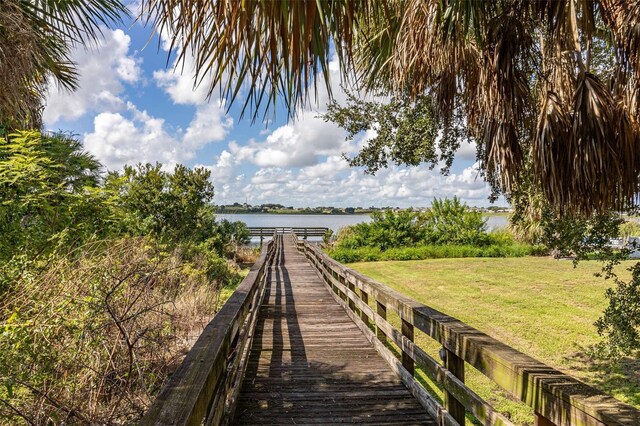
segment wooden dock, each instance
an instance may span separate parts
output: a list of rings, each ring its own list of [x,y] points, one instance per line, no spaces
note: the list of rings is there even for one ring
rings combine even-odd
[[[412,299],[333,260],[316,245],[290,234],[274,233],[249,273],[206,328],[142,419],[142,426],[163,425],[170,426],[248,424],[329,424],[350,423],[465,426],[470,420],[488,426],[514,426],[512,421],[471,389],[465,379],[465,370],[472,368],[486,376],[513,398],[533,408],[531,422],[536,426],[640,426],[640,411],[518,351],[458,320]],[[438,358],[430,355],[413,338],[418,331],[442,346]],[[443,403],[415,376],[419,368],[445,393]]]
[[[279,246],[267,277],[266,292],[259,314],[247,368],[240,393],[234,424],[328,424],[347,423],[412,424],[435,425],[433,420],[397,377],[334,298],[315,271],[289,238],[285,238],[284,244]]]

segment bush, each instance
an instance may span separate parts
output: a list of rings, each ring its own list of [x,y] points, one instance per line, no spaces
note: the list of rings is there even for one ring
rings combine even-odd
[[[430,244],[437,245],[471,245],[484,246],[492,243],[491,237],[487,234],[485,221],[480,212],[471,211],[467,206],[455,198],[442,200],[435,199],[431,209],[423,213],[408,210],[396,212],[390,210],[372,213],[370,223],[361,223],[347,228],[341,229],[336,238],[335,248],[350,249],[355,249],[363,247],[376,247],[383,251],[399,247],[421,246]]]
[[[77,250],[75,258],[57,256],[41,274],[27,274],[20,277],[11,298],[4,298],[0,306],[0,320],[4,325],[0,341],[0,398],[9,404],[0,404],[0,417],[11,424],[25,421],[31,424],[67,423],[74,424],[118,424],[135,422],[181,360],[182,356],[217,310],[219,289],[223,286],[238,281],[239,277],[230,272],[225,260],[194,247],[187,249],[179,247],[171,251],[147,238],[127,238],[90,243]]]
[[[434,199],[432,207],[419,218],[420,224],[426,233],[425,243],[440,245],[447,244],[474,245],[482,246],[489,244],[489,239],[486,231],[486,220],[482,218],[481,212],[471,210],[456,197],[452,199]]]
[[[98,173],[102,165],[82,151],[82,145],[70,137],[28,131],[0,138],[0,317],[0,419],[6,424],[114,424],[135,423],[170,373],[216,311],[222,288],[239,283],[239,272],[223,257],[235,255],[235,247],[248,239],[244,224],[227,222],[217,223],[209,202],[214,194],[208,171],[177,166],[173,173],[163,171],[160,164],[126,167],[124,173],[112,173],[105,179]]]
[[[446,258],[485,257],[520,257],[530,255],[540,255],[541,247],[515,243],[513,244],[484,246],[483,247],[468,245],[429,245],[393,248],[383,251],[378,248],[370,247],[363,247],[352,249],[340,247],[328,251],[329,256],[342,263],[349,263],[365,261],[408,260],[416,260]]]
[[[633,236],[640,236],[640,223],[632,220],[630,221],[626,221],[620,225],[619,230],[619,237],[623,238],[627,238]]]

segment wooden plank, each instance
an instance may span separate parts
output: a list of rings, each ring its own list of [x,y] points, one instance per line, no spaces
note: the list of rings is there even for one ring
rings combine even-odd
[[[445,368],[455,376],[459,381],[464,383],[464,361],[454,353],[446,349],[445,350],[445,361],[444,359]],[[445,391],[445,407],[459,423],[464,424],[465,418],[465,408],[461,402],[457,400],[456,395],[448,391]]]
[[[271,244],[264,247],[258,261],[219,312],[207,326],[174,374],[155,400],[141,421],[141,425],[194,425],[202,423],[214,398],[215,391],[221,388],[220,380],[226,373],[226,362],[239,328],[246,318],[254,292],[258,290],[257,284],[264,271],[270,255]]]
[[[404,353],[408,354],[429,377],[454,396],[457,400],[462,402],[463,406],[485,425],[510,426],[514,425],[507,418],[498,413],[485,401],[476,394],[454,375],[442,366],[419,347],[409,340],[398,330],[386,321],[386,309],[384,317],[373,312],[372,308],[366,305],[353,294],[348,294],[362,311],[372,317],[377,328],[377,332],[383,336],[385,340],[383,341],[377,336],[376,337],[383,342],[387,342],[387,335]]]
[[[410,372],[406,370],[396,357],[375,336],[357,317],[349,308],[345,301],[340,298],[336,297],[335,300],[344,307],[346,312],[361,330],[367,339],[371,342],[378,352],[385,360],[391,368],[400,378],[405,385],[422,405],[428,411],[430,415],[436,419],[438,425],[455,426],[460,426],[444,409],[417,381]]]
[[[558,425],[640,425],[640,411],[600,392],[571,377],[564,374],[486,335],[456,319],[415,301],[375,281],[332,260],[317,248],[307,244],[305,248],[308,257],[316,259],[312,262],[317,265],[321,262],[327,269],[341,276],[361,290],[365,291],[380,304],[393,310],[402,318],[441,343],[445,348],[461,358],[492,379],[516,398],[526,403],[539,413]]]
[[[303,254],[299,253],[297,241],[285,242],[271,272],[255,330],[253,344],[239,398],[234,424],[276,424],[286,419],[288,424],[359,422],[378,424],[403,424],[410,423],[434,425],[434,421],[379,355],[358,327],[335,300],[333,291],[326,287]]]
[[[402,364],[409,374],[414,375],[414,360],[406,350],[402,346]],[[401,329],[402,336],[409,341],[413,343],[414,336],[414,332],[413,325],[405,320],[401,320],[402,324]]]

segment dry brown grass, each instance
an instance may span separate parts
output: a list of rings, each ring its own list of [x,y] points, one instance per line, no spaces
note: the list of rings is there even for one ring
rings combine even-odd
[[[75,258],[56,259],[43,275],[24,278],[0,303],[0,314],[5,331],[0,338],[0,421],[4,424],[119,424],[133,422],[140,417],[168,376],[177,366],[188,349],[215,312],[218,300],[219,285],[211,282],[194,263],[185,264],[178,253],[163,253],[146,238],[130,238],[92,244],[74,253]]]

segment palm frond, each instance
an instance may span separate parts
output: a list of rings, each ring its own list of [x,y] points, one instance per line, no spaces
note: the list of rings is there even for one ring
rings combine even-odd
[[[244,97],[244,111],[251,111],[254,121],[261,110],[272,112],[280,97],[291,115],[318,87],[318,74],[329,84],[329,65],[334,45],[343,78],[350,79],[358,88],[409,98],[409,103],[425,95],[434,99],[433,113],[443,129],[450,129],[455,117],[463,116],[467,133],[476,139],[482,156],[485,174],[495,189],[509,193],[520,178],[527,151],[532,150],[531,166],[546,198],[560,211],[585,213],[619,207],[633,202],[640,178],[638,143],[640,130],[640,3],[621,0],[514,1],[460,0],[328,0],[273,1],[267,0],[220,1],[143,0],[143,13],[159,32],[168,33],[183,65],[186,55],[195,57],[197,82],[210,78],[209,96],[217,89],[229,105]]]
[[[101,25],[109,26],[120,21],[120,17],[129,13],[119,0],[59,0],[37,1],[5,0],[0,7],[0,99],[0,124],[9,128],[40,128],[41,122],[42,104],[49,76],[63,88],[71,91],[77,87],[77,73],[70,57],[70,49],[75,43],[86,44],[100,35]]]
[[[592,74],[583,73],[578,76],[570,105],[564,104],[555,93],[549,91],[542,105],[537,137],[534,146],[534,170],[545,196],[558,211],[588,213],[594,210],[603,211],[613,208],[620,209],[633,204],[637,197],[640,168],[640,141],[631,119],[621,105],[615,101],[603,83]]]
[[[143,0],[142,11],[152,21],[157,31],[171,34],[171,48],[179,48],[178,59],[183,61],[188,54],[195,58],[196,81],[201,81],[206,75],[211,77],[209,96],[218,88],[222,97],[231,102],[236,99],[241,90],[247,90],[243,112],[249,107],[253,110],[252,119],[263,108],[273,110],[279,95],[290,112],[294,112],[298,104],[309,100],[309,89],[317,90],[316,75],[321,74],[330,91],[329,67],[332,42],[344,73],[350,69],[353,43],[359,23],[366,21],[370,11],[368,2],[360,0],[344,0],[322,1],[310,0],[286,1],[250,0],[241,1],[231,0],[186,2],[175,0]]]
[[[101,35],[101,26],[110,27],[121,22],[122,17],[130,15],[128,10],[120,0],[36,0],[32,1],[20,1],[22,11],[33,26],[76,43],[85,44],[95,40]]]

